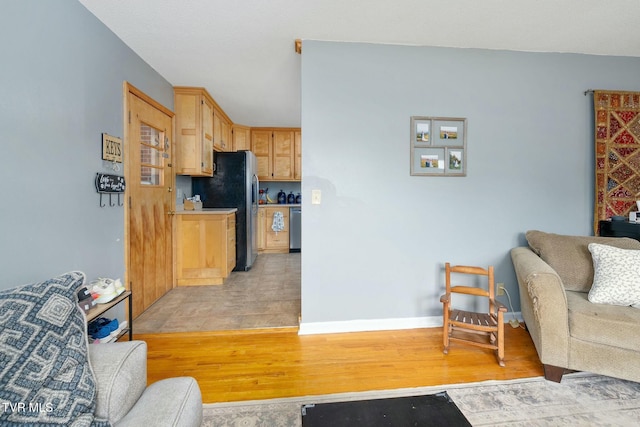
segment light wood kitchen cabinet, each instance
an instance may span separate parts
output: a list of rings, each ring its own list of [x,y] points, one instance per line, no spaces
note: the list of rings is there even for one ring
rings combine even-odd
[[[258,244],[258,251],[262,253],[289,253],[289,206],[264,206],[259,208],[258,229],[258,241],[263,241],[263,249]],[[281,212],[283,216],[284,230],[277,232],[273,231],[272,226],[275,212]]]
[[[271,140],[272,140],[272,130],[261,130],[251,129],[251,150],[257,158],[257,174],[259,180],[270,180],[272,177],[272,168],[271,164],[272,156],[271,152],[272,148]]]
[[[234,213],[227,216],[227,225],[226,236],[227,240],[226,255],[227,267],[226,274],[227,278],[236,265],[236,258],[237,254],[236,247],[236,214]]]
[[[213,148],[217,151],[233,151],[232,134],[231,130],[232,122],[220,108],[214,107],[213,116]]]
[[[296,177],[295,167],[296,163],[295,151],[296,147],[295,134],[300,129],[290,128],[253,128],[251,131],[251,149],[257,157],[258,165],[258,179],[265,181],[297,181],[301,179]]]
[[[257,242],[257,250],[260,252],[265,249],[266,237],[266,208],[259,207],[258,209],[257,230],[257,234],[256,238]]]
[[[214,102],[207,92],[202,88],[174,87],[174,103],[176,126],[176,174],[180,175],[203,176],[213,176],[213,114]]]
[[[251,150],[251,128],[245,126],[233,124],[232,127],[232,131],[233,151],[247,150]]]
[[[176,282],[178,286],[218,285],[223,283],[235,266],[236,259],[235,224],[235,213],[217,214],[194,212],[191,213],[176,214]]]
[[[301,165],[301,131],[299,130],[294,133],[294,180],[302,180]]]
[[[273,130],[273,180],[294,180],[294,131],[278,130]]]

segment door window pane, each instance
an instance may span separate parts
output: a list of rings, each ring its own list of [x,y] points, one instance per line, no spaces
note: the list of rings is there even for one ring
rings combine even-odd
[[[146,185],[161,185],[161,176],[160,169],[145,166],[141,166],[141,184]]]
[[[154,128],[142,122],[140,128],[141,179],[141,184],[146,185],[163,185],[164,153],[165,148],[164,139],[164,132]]]

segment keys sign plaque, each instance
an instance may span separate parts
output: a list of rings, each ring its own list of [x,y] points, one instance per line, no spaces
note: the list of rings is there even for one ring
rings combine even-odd
[[[122,163],[122,142],[121,138],[120,138],[103,133],[102,136],[102,159],[108,161]]]

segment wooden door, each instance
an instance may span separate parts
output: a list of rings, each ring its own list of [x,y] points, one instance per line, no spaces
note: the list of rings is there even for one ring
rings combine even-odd
[[[294,131],[273,131],[273,178],[281,180],[294,180]]]
[[[174,177],[171,166],[173,141],[172,122],[172,113],[130,85],[126,85],[126,130],[127,158],[126,163],[127,205],[125,210],[126,229],[125,234],[126,246],[127,282],[132,293],[133,318],[138,316],[172,287],[173,281],[172,244],[172,221],[173,195]]]

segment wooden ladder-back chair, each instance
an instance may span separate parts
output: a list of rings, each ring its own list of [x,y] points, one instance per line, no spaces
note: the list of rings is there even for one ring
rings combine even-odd
[[[445,266],[446,278],[446,293],[439,299],[443,304],[443,333],[444,353],[448,354],[450,342],[454,341],[494,350],[500,366],[505,366],[504,359],[504,314],[507,310],[506,306],[495,299],[494,272],[493,265],[487,269],[471,266],[452,266],[447,262]],[[488,300],[488,312],[478,312],[458,310],[452,307],[452,294],[463,294]],[[460,285],[452,286],[451,279],[452,273],[456,273],[486,277],[488,285],[486,290],[480,287],[464,286]]]

